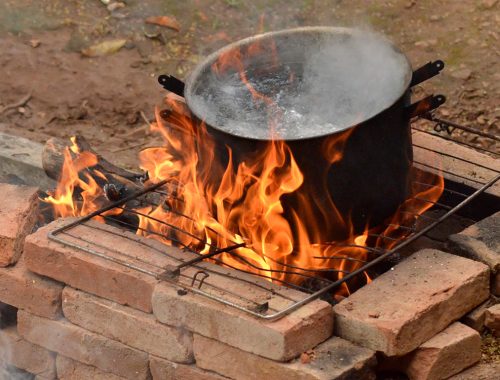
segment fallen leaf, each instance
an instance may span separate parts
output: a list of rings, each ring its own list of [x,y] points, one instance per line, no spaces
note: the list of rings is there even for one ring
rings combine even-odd
[[[173,17],[169,16],[153,16],[146,19],[145,22],[149,24],[153,24],[166,27],[172,29],[176,31],[180,31],[180,25],[178,21]]]
[[[30,46],[34,48],[37,48],[39,45],[40,47],[41,41],[36,39],[32,39],[28,42],[30,42]]]
[[[311,362],[311,360],[310,356],[306,353],[302,353],[300,356],[300,360],[302,364],[307,364]]]
[[[458,79],[467,80],[471,77],[472,73],[472,72],[470,69],[464,68],[462,69],[461,69],[454,71],[450,74],[453,78]]]
[[[118,9],[124,8],[126,5],[125,3],[121,2],[115,2],[107,5],[107,8],[109,12],[113,12],[117,10]]]
[[[117,39],[113,40],[110,40],[99,43],[86,48],[81,50],[81,52],[84,56],[91,57],[95,57],[114,53],[118,51],[126,44],[127,40],[125,39]]]

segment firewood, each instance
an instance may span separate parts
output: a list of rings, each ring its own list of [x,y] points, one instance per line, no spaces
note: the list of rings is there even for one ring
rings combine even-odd
[[[67,147],[72,145],[70,141],[56,138],[51,138],[45,144],[42,155],[42,165],[47,175],[53,179],[58,180],[64,163],[64,153]],[[75,136],[75,142],[80,151],[87,151],[97,156],[98,163],[94,168],[106,174],[112,175],[119,178],[136,183],[144,182],[145,176],[143,173],[134,173],[121,168],[111,163],[94,150],[88,142],[83,136]]]
[[[93,149],[86,139],[81,136],[75,136],[75,142],[80,152],[88,151],[94,154],[97,158],[98,163],[87,170],[81,172],[79,177],[85,180],[84,175],[90,175],[103,190],[109,201],[117,201],[136,193],[144,188],[144,183],[148,178],[147,173],[134,173],[121,168],[108,161]],[[46,143],[42,155],[42,165],[47,175],[51,178],[57,180],[59,179],[64,163],[64,153],[67,148],[72,145],[70,141],[67,141],[56,138],[51,138]],[[128,202],[124,207],[128,209],[133,209],[143,207],[149,205],[158,205],[162,203],[162,195],[156,192],[153,192]],[[78,188],[75,192],[75,196],[78,196]],[[96,174],[97,170],[101,175]]]

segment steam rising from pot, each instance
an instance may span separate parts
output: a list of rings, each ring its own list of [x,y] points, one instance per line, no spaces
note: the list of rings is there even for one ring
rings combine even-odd
[[[364,31],[342,28],[312,28],[310,33],[284,33],[266,34],[256,39],[248,39],[213,54],[208,60],[211,64],[203,67],[192,75],[193,89],[188,96],[191,109],[209,124],[224,131],[244,137],[265,140],[271,137],[288,140],[320,136],[348,128],[377,114],[395,102],[405,91],[411,77],[411,69],[406,57],[381,35]],[[253,88],[259,93],[265,95],[266,99],[256,98],[248,88]],[[273,119],[277,123],[268,123]]]

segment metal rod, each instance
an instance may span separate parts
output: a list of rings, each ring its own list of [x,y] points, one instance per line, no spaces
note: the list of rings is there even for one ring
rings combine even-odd
[[[500,173],[500,171],[496,170],[496,169],[485,166],[478,163],[475,163],[469,160],[459,157],[450,154],[426,147],[415,144],[412,146],[438,154],[441,156],[443,156],[456,160],[472,165],[476,167],[480,167],[484,169],[493,171],[497,173]]]
[[[438,172],[448,174],[464,180],[474,182],[482,186],[486,184],[487,183],[483,182],[467,177],[448,171],[443,169],[437,168],[427,164],[420,162],[418,162],[414,161],[414,164],[421,165],[426,167],[437,171]]]
[[[456,143],[460,145],[475,149],[490,154],[497,156],[498,156],[498,153],[489,150],[476,145],[473,145],[462,141],[458,141],[450,138],[446,136],[436,134],[429,131],[418,128],[412,126],[412,129],[429,135],[438,137],[451,142]]]
[[[485,137],[489,138],[496,141],[500,141],[500,136],[495,135],[490,133],[481,131],[473,128],[464,126],[453,122],[448,120],[441,119],[437,117],[430,113],[420,116],[425,119],[433,122],[442,124],[446,124],[454,128],[455,128]]]
[[[231,251],[238,248],[244,247],[246,243],[242,243],[224,248],[219,249],[213,252],[205,254],[199,254],[201,255],[176,266],[172,268],[167,269],[164,274],[169,277],[172,277],[180,274],[180,270],[185,267],[198,263],[204,260],[220,254],[227,252],[233,254]]]
[[[362,267],[348,274],[341,279],[312,294],[308,297],[275,314],[263,316],[260,317],[267,320],[273,320],[281,317],[318,298],[338,286],[354,277],[361,274],[387,258],[398,250],[406,246],[421,236],[429,231],[465,205],[469,203],[500,179],[500,174],[499,174],[480,189],[476,191],[468,198],[459,203],[459,204],[439,218],[433,223],[419,231],[419,233],[412,236],[384,254],[376,258]]]
[[[110,203],[109,205],[95,211],[85,216],[79,218],[74,221],[51,232],[53,236],[65,230],[72,228],[93,218],[105,212],[122,205],[131,200],[133,200],[164,185],[170,181],[168,180],[163,180],[155,184],[145,188],[118,201]]]

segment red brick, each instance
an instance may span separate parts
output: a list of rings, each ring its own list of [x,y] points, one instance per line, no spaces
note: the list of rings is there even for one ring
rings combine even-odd
[[[86,329],[146,352],[175,362],[188,363],[193,362],[192,345],[192,334],[187,331],[165,325],[157,321],[154,316],[83,292],[66,287],[63,292],[63,309],[65,317],[71,322]]]
[[[488,329],[490,329],[495,336],[500,338],[500,304],[496,304],[496,305],[489,307],[486,311],[485,324]]]
[[[74,248],[49,240],[47,233],[69,221],[65,219],[59,219],[26,238],[25,255],[26,264],[31,271],[60,281],[73,287],[104,298],[148,312],[152,312],[151,296],[157,280],[153,277],[138,271]],[[97,241],[101,244],[107,244],[126,253],[133,252],[137,255],[142,254],[147,255],[146,249],[120,236],[107,233],[85,226],[79,226],[70,232],[75,235],[88,238],[90,242]],[[99,228],[115,231],[122,231],[110,226],[99,225]],[[130,259],[126,262],[137,265],[136,260]],[[110,257],[114,258],[113,254],[109,253]]]
[[[376,364],[375,352],[355,345],[338,337],[333,337],[312,350],[311,361],[306,361],[298,359],[288,363],[279,362],[246,352],[211,339],[195,335],[194,344],[194,349],[197,366],[239,380],[259,380],[263,379],[284,380],[334,380],[361,379],[368,380],[375,379],[373,368]]]
[[[153,296],[153,310],[155,315],[160,321],[169,325],[183,327],[189,330],[207,337],[213,338],[246,351],[275,360],[285,361],[297,356],[302,352],[315,346],[331,336],[333,327],[333,314],[332,307],[327,303],[319,300],[311,302],[288,315],[275,321],[262,320],[231,307],[192,293],[181,295],[170,284],[160,283],[155,289]],[[235,290],[231,279],[220,276],[218,286],[222,289],[228,289]],[[215,274],[210,274],[210,280],[215,282]],[[270,307],[275,306],[270,298]]]
[[[439,163],[439,174],[450,180],[457,180],[477,189],[481,186],[480,182],[488,182],[495,177],[500,170],[500,161],[486,154],[481,153],[475,150],[431,134],[421,132],[413,131],[412,136],[413,145],[414,161],[429,165],[431,167],[436,167],[436,159]],[[497,181],[494,185],[485,190],[485,192],[500,197],[500,182]],[[453,157],[457,157],[469,161],[469,163],[459,160]],[[466,178],[474,179],[476,181],[470,181]],[[429,170],[429,166],[424,169]],[[445,153],[444,155],[437,153]]]
[[[55,367],[55,355],[44,348],[29,342],[24,339],[19,335],[15,326],[10,326],[0,331],[0,362],[6,365],[11,365],[47,379],[54,379],[56,374]]]
[[[483,262],[490,267],[492,276],[491,281],[491,289],[493,294],[500,295],[500,238],[498,232],[500,229],[500,211],[478,222],[459,233],[449,236],[447,245],[450,251],[460,255],[466,257]]]
[[[94,366],[105,372],[110,372],[116,375],[135,380],[148,379],[150,375],[147,354],[81,328],[63,320],[56,321],[43,318],[23,311],[18,311],[18,331],[23,338],[31,342],[88,365]]]
[[[481,339],[478,332],[460,323],[456,322],[446,329],[420,346],[412,355],[406,372],[410,378],[417,380],[437,380],[447,378],[478,362],[481,357]]]
[[[37,193],[38,189],[34,187],[18,186],[8,184],[0,183],[0,268],[17,262],[21,254],[25,236],[31,232],[36,221],[38,209],[38,197]]]
[[[445,379],[465,369],[478,362],[481,357],[481,339],[478,332],[458,322],[456,322],[423,344],[413,352],[403,357],[389,359],[385,366],[390,366],[406,373],[411,380],[436,380]]]
[[[27,270],[23,256],[14,267],[0,268],[0,301],[2,302],[44,317],[53,319],[58,318],[61,314],[61,296],[63,285],[47,278],[43,278]]]
[[[87,365],[63,356],[57,354],[56,362],[57,374],[58,380],[80,380],[84,379],[101,380],[122,380],[126,378],[119,376],[112,374],[108,372],[104,372],[95,367]]]
[[[461,322],[477,331],[481,333],[483,331],[487,308],[491,305],[491,300],[488,300],[464,316],[461,320]]]
[[[243,343],[244,347],[256,348],[255,353],[269,356],[274,359],[286,360],[328,338],[332,334],[333,314],[330,304],[320,301],[316,301],[280,321],[267,323],[265,328],[261,329],[264,323],[257,323],[255,318],[230,311],[218,304],[198,296],[186,310],[186,302],[181,302],[170,311],[170,306],[164,306],[161,297],[157,297],[155,316],[163,323],[193,331],[199,328],[201,334],[220,334],[219,338],[230,343],[243,341],[233,335],[243,334],[250,339]],[[154,277],[80,250],[49,240],[47,236],[48,232],[67,222],[59,220],[27,237],[25,248],[25,258],[29,269],[45,276],[54,278],[71,286],[124,305],[128,305],[146,312],[151,311],[151,294],[157,281]],[[164,252],[179,259],[188,259],[192,257],[176,248],[168,247],[154,240],[141,238],[131,233],[126,233],[113,227],[91,222],[91,226],[79,226],[70,232],[89,241],[99,241],[100,249],[104,246],[114,249],[105,251],[110,257],[124,259],[116,251],[132,254],[138,259],[128,258],[127,262],[158,273],[160,268],[177,264],[176,260],[167,256]],[[224,277],[213,272],[228,269],[208,263],[199,264],[211,268],[211,277],[204,282],[218,281]],[[164,294],[174,294],[175,298],[168,298],[175,301],[179,296],[173,286],[162,283],[161,289],[168,289]],[[234,281],[229,284],[231,288],[240,290],[241,285]],[[243,290],[255,293],[255,287],[247,284]],[[212,323],[212,327],[200,325],[200,318],[208,323]],[[305,295],[296,295],[289,289],[282,289],[296,297],[301,298]],[[199,314],[207,312],[207,316],[193,315],[192,310]],[[192,295],[188,294],[182,301],[191,300]],[[272,307],[276,301],[273,297],[269,302]],[[240,328],[241,321],[245,321],[244,327]],[[192,267],[187,272],[198,270]],[[253,330],[245,334],[249,327]],[[260,280],[270,286],[268,281]],[[137,243],[143,241],[146,245]]]
[[[500,362],[494,363],[481,363],[474,366],[460,373],[449,378],[448,380],[490,380],[497,379],[500,372]]]
[[[361,345],[384,353],[389,356],[399,356],[410,352],[487,299],[489,295],[489,268],[481,263],[439,251],[430,249],[420,251],[411,256],[391,270],[375,279],[372,283],[362,288],[334,307],[336,315],[335,326],[337,335]]]
[[[180,380],[224,380],[228,378],[215,373],[198,368],[193,365],[184,365],[171,362],[157,357],[151,356],[150,359],[150,369],[153,380],[163,380],[167,379]]]

